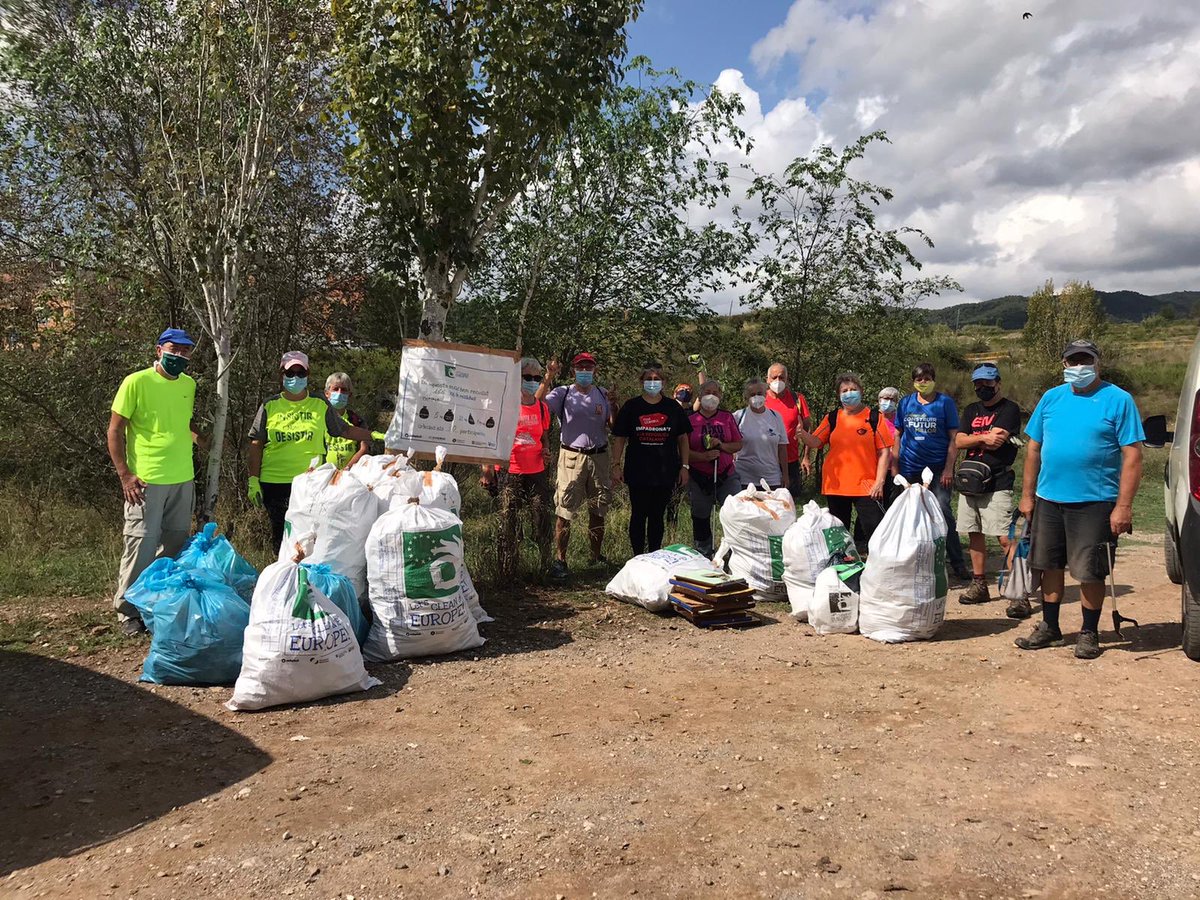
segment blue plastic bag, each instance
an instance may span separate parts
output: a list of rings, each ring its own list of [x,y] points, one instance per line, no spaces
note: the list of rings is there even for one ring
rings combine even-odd
[[[250,606],[216,571],[204,568],[190,568],[168,558],[162,558],[150,565],[126,592],[125,597],[137,610],[152,636],[150,651],[144,663],[140,680],[160,684],[191,685],[229,684],[236,680],[241,668],[244,631],[248,625]]]
[[[217,534],[218,525],[211,521],[199,532],[192,537],[176,559],[180,564],[188,567],[214,570],[249,603],[259,574],[254,567],[239,554],[225,536]]]
[[[353,585],[349,579],[342,575],[335,573],[327,564],[309,563],[301,563],[301,567],[307,570],[309,582],[314,585],[342,611],[347,615],[360,648],[362,647],[370,627],[370,620],[364,613],[358,601]]]

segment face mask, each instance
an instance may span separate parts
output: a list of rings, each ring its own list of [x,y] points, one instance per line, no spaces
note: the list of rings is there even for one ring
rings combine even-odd
[[[298,394],[302,392],[306,389],[308,381],[306,376],[288,376],[283,379],[284,390],[291,394]]]
[[[931,394],[935,391],[936,383],[932,381],[927,382],[914,382],[914,388],[923,396],[927,396]]]
[[[688,405],[691,401],[691,393],[688,391],[680,391],[675,396],[676,401],[682,405]]]
[[[168,375],[172,377],[177,377],[187,369],[190,360],[186,357],[164,351],[161,356],[159,361],[164,371]]]
[[[329,403],[336,409],[342,409],[347,406],[349,399],[349,395],[343,391],[332,391],[329,396]]]
[[[879,402],[879,408],[881,412],[886,413],[894,411],[896,407],[896,401],[889,399],[881,399]]]
[[[710,394],[703,396],[700,400],[701,408],[705,411],[710,412],[714,411],[718,408],[720,401],[717,396]]]
[[[540,380],[536,379],[524,379],[523,377],[521,384],[523,392],[535,394],[540,384]]]
[[[979,386],[975,388],[976,396],[982,401],[986,402],[991,400],[997,395],[997,388],[990,386]]]
[[[1064,369],[1064,383],[1081,388],[1087,388],[1096,379],[1097,375],[1095,367],[1090,365],[1080,365],[1076,366],[1070,366]]]
[[[841,401],[844,406],[852,408],[861,405],[861,392],[857,391],[849,391],[843,393],[841,396]]]
[[[751,396],[749,399],[749,403],[752,408],[756,410],[762,410],[766,405],[766,400],[765,396],[756,394]]]
[[[594,371],[590,370],[575,370],[575,377],[576,383],[582,386],[588,386],[592,384],[594,379]]]
[[[663,385],[662,380],[645,380],[643,383],[643,389],[645,393],[653,396],[661,393]]]
[[[777,394],[781,394],[786,387],[786,382],[781,379],[776,379],[769,382],[769,387],[771,391]]]

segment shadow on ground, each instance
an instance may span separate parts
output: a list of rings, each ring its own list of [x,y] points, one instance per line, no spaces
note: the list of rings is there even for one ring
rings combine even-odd
[[[971,619],[960,618],[946,619],[933,639],[937,641],[953,641],[970,639],[1005,633],[1022,625],[1025,620],[1011,619],[1004,616],[1003,608],[999,608],[998,617]]]
[[[0,651],[0,766],[6,774],[0,785],[0,819],[5,823],[5,839],[0,844],[0,874],[89,848],[186,804],[216,792],[264,768],[272,758],[242,735],[144,689],[81,667],[37,655]]]

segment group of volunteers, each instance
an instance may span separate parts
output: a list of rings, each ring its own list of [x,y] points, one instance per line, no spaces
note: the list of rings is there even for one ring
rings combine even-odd
[[[788,489],[796,499],[822,450],[820,491],[830,512],[867,545],[897,492],[894,476],[918,484],[925,468],[949,531],[947,565],[967,586],[958,599],[965,605],[988,602],[986,537],[994,536],[1006,551],[1014,515],[1015,469],[1022,433],[1022,409],[1005,394],[999,366],[979,363],[971,374],[976,399],[960,413],[952,397],[937,390],[935,368],[927,362],[913,367],[911,393],[884,386],[871,407],[861,377],[847,372],[833,380],[833,410],[814,422],[807,398],[793,388],[786,365],[776,363],[741,384],[741,405],[728,401],[722,383],[705,375],[697,358],[698,388],[684,382],[666,393],[663,365],[648,361],[640,370],[641,393],[623,402],[598,382],[598,359],[585,351],[572,358],[570,384],[558,384],[561,365],[521,359],[521,406],[514,444],[506,467],[483,466],[479,481],[500,500],[499,575],[506,580],[515,573],[520,512],[529,510],[532,537],[553,580],[566,579],[571,523],[585,509],[591,559],[601,564],[605,525],[615,486],[625,485],[630,502],[628,542],[634,555],[657,551],[685,493],[689,502],[694,548],[705,557],[713,557],[712,511],[749,484]],[[1100,350],[1089,340],[1069,343],[1062,356],[1064,383],[1043,394],[1024,429],[1026,457],[1019,510],[1031,525],[1030,566],[1041,579],[1042,622],[1016,645],[1027,650],[1064,645],[1058,614],[1066,569],[1081,583],[1083,623],[1074,654],[1087,660],[1100,654],[1098,626],[1117,536],[1132,529],[1132,504],[1141,476],[1142,424],[1131,395],[1100,377]],[[204,441],[192,423],[195,383],[185,372],[195,343],[182,329],[170,328],[160,334],[153,366],[127,376],[113,401],[107,444],[125,496],[124,550],[114,602],[126,633],[143,630],[123,593],[154,558],[176,555],[190,532],[193,501],[192,443]],[[281,392],[262,404],[249,431],[249,500],[266,508],[276,545],[282,540],[291,482],[319,456],[343,469],[370,451],[370,440],[383,440],[348,409],[354,390],[346,373],[329,375],[324,396],[309,394],[309,357],[291,350],[280,361]],[[1022,619],[1032,614],[1028,599],[1011,601],[1006,615]],[[548,478],[554,438],[559,441],[554,487]],[[969,537],[969,564],[956,533]]]

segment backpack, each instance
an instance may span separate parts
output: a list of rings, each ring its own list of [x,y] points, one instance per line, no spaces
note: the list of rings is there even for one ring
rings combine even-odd
[[[878,432],[880,412],[876,409],[871,408],[869,412],[868,420],[873,434]],[[827,419],[829,426],[830,435],[836,427],[840,410],[835,409],[828,414]]]

